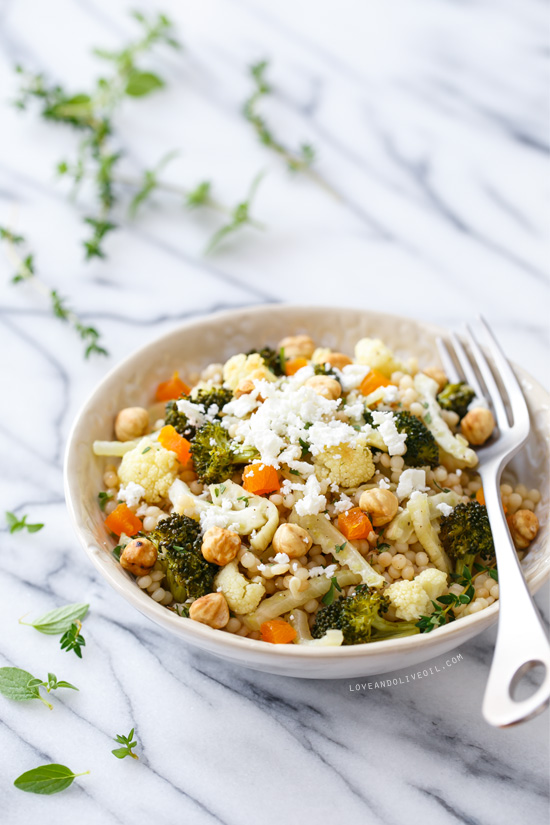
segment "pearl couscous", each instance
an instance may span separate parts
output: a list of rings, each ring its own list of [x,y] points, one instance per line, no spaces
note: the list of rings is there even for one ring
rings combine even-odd
[[[451,384],[441,369],[433,364],[420,370],[413,358],[403,363],[380,339],[360,339],[353,356],[317,346],[306,334],[283,338],[277,348],[236,354],[223,364],[211,364],[187,384],[176,374],[159,385],[151,408],[131,407],[120,410],[114,422],[115,441],[94,442],[95,454],[108,457],[99,499],[108,532],[117,538],[116,557],[150,598],[188,620],[197,621],[221,631],[271,643],[318,645],[357,644],[424,632],[488,607],[500,597],[495,555],[474,449],[491,439],[495,423],[492,415],[465,384]],[[500,495],[520,559],[537,535],[539,490],[504,482]]]

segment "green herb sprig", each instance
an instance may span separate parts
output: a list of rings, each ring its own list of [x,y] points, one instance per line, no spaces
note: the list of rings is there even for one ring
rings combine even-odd
[[[265,119],[258,111],[258,106],[261,101],[274,92],[266,77],[270,62],[264,59],[249,66],[249,73],[253,83],[253,90],[251,94],[246,100],[243,107],[243,114],[246,120],[252,125],[260,142],[280,156],[285,162],[290,171],[296,173],[304,173],[313,181],[336,198],[340,199],[339,193],[312,167],[316,157],[315,148],[309,143],[303,143],[296,149],[291,149],[275,136],[274,132]]]
[[[75,778],[89,774],[90,770],[80,773],[75,773],[65,766],[56,763],[52,763],[37,767],[22,774],[14,781],[15,787],[26,792],[48,795],[57,793],[66,789],[71,785]]]
[[[475,574],[471,574],[470,570],[466,567],[460,576],[454,575],[455,582],[464,588],[461,594],[452,593],[444,594],[432,602],[433,612],[429,615],[421,616],[416,625],[422,633],[430,632],[436,628],[456,620],[453,610],[457,606],[470,604],[476,592],[473,583],[481,573],[486,572],[493,580],[498,581],[498,573],[496,567],[488,567],[475,562],[474,566]]]
[[[5,516],[9,531],[12,534],[26,529],[30,533],[36,533],[44,527],[44,523],[37,523],[31,524],[27,522],[28,516],[24,515],[20,518],[12,512],[6,511]]]
[[[133,17],[141,29],[140,36],[118,51],[94,49],[95,55],[110,65],[110,72],[104,72],[91,91],[71,93],[58,84],[48,84],[43,74],[31,74],[20,67],[16,69],[20,77],[19,94],[14,104],[22,111],[27,108],[31,100],[37,100],[41,107],[40,114],[45,120],[69,126],[78,130],[82,136],[78,144],[75,161],[61,160],[57,166],[58,174],[72,179],[74,196],[85,178],[91,178],[94,182],[97,204],[97,214],[86,216],[85,221],[93,230],[91,235],[84,243],[86,259],[105,256],[103,241],[117,226],[109,217],[117,200],[115,189],[114,173],[123,154],[113,146],[112,120],[115,110],[125,97],[141,98],[163,87],[165,82],[156,74],[141,67],[142,57],[161,44],[179,50],[180,44],[174,36],[172,23],[163,13],[149,18],[139,12],[132,12]]]
[[[84,638],[81,634],[81,621],[88,612],[89,604],[75,603],[50,611],[32,622],[24,622],[22,617],[18,623],[34,627],[38,631],[47,635],[57,635],[62,634],[60,640],[61,649],[68,651],[73,650],[78,657],[83,658],[81,649],[86,643]]]
[[[16,271],[11,280],[13,284],[27,282],[48,299],[54,317],[71,326],[85,344],[84,355],[86,359],[92,354],[108,356],[107,350],[99,344],[100,334],[97,329],[84,323],[75,311],[67,306],[65,299],[61,297],[56,289],[50,287],[39,278],[35,271],[35,257],[33,253],[19,254],[16,247],[26,243],[24,236],[16,234],[6,227],[0,227],[0,240],[6,241],[9,255]]]
[[[114,741],[122,745],[124,747],[116,748],[111,751],[114,756],[119,759],[124,759],[127,755],[134,759],[139,759],[138,755],[134,753],[132,749],[137,746],[137,740],[132,741],[134,736],[134,727],[127,736],[121,735],[116,735]]]
[[[342,592],[342,589],[338,582],[336,575],[331,578],[331,584],[330,588],[321,600],[327,606],[331,605],[334,601],[336,597],[336,591]]]
[[[48,673],[47,681],[40,680],[27,671],[16,667],[2,667],[0,671],[0,693],[10,699],[17,701],[39,700],[51,710],[53,706],[40,694],[40,688],[44,687],[48,693],[59,688],[66,688],[74,690],[79,689],[67,681],[60,680],[52,673]]]
[[[113,499],[113,494],[108,493],[104,491],[98,492],[98,501],[100,509],[104,512],[107,503]]]
[[[85,216],[84,221],[91,233],[83,242],[86,260],[106,257],[105,239],[118,228],[113,216],[115,208],[128,190],[135,190],[128,203],[128,214],[132,219],[157,190],[176,196],[184,207],[191,209],[204,207],[228,216],[229,220],[214,235],[207,248],[210,253],[224,237],[246,226],[264,228],[249,215],[253,192],[243,201],[234,206],[226,206],[212,196],[212,182],[206,180],[187,188],[161,180],[160,175],[179,152],[173,151],[166,153],[154,167],[141,170],[135,179],[119,173],[123,153],[114,136],[113,123],[121,103],[128,98],[143,98],[165,86],[164,80],[157,74],[142,68],[143,58],[161,45],[180,50],[181,45],[174,35],[174,26],[164,13],[149,17],[134,11],[132,15],[141,29],[141,36],[119,50],[94,49],[94,54],[108,64],[110,71],[103,72],[90,91],[68,92],[62,85],[49,83],[42,74],[33,74],[17,67],[21,87],[14,105],[21,110],[27,109],[31,101],[39,102],[41,118],[77,130],[81,136],[73,159],[59,161],[56,168],[59,176],[71,181],[73,199],[86,179],[92,181],[95,193],[95,214]],[[254,181],[252,191],[258,186]]]
[[[63,633],[69,629],[74,621],[81,620],[86,616],[89,608],[89,604],[79,603],[73,603],[53,610],[46,613],[37,619],[31,622],[27,622],[23,621],[23,617],[19,619],[19,623],[25,625],[34,627],[37,631],[47,635],[58,635]]]
[[[81,622],[78,620],[71,624],[70,628],[63,634],[60,640],[61,649],[67,652],[72,651],[80,658],[82,658],[82,652],[81,648],[86,644],[85,639],[81,634]]]

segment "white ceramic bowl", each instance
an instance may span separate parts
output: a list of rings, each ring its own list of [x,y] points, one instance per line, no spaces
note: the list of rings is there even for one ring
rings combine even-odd
[[[65,489],[68,508],[88,557],[109,584],[140,612],[187,643],[247,667],[268,672],[302,678],[340,678],[364,676],[409,667],[448,652],[497,622],[498,604],[427,634],[363,645],[334,648],[308,648],[292,645],[271,645],[222,632],[178,616],[153,601],[118,564],[110,553],[114,543],[103,527],[103,517],[97,504],[105,460],[93,456],[91,445],[95,439],[112,439],[114,417],[121,407],[150,404],[156,385],[177,368],[183,376],[192,371],[199,371],[211,362],[223,362],[232,354],[268,344],[274,345],[285,335],[307,332],[319,344],[352,354],[356,341],[363,336],[380,337],[401,355],[416,355],[421,366],[437,362],[434,339],[446,331],[434,326],[404,318],[362,310],[270,305],[218,314],[187,323],[128,357],[106,376],[83,407],[69,436],[65,467]],[[529,487],[537,487],[543,495],[538,510],[541,529],[522,565],[531,591],[535,592],[550,575],[549,529],[548,524],[550,432],[550,395],[521,368],[516,368],[531,411],[532,433],[526,448],[511,464],[512,473]]]

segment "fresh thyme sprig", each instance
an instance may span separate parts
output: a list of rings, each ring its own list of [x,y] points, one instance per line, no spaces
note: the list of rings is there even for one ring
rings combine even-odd
[[[226,206],[213,197],[211,181],[202,181],[193,187],[178,186],[160,179],[159,175],[178,154],[175,150],[165,154],[155,167],[145,169],[134,178],[119,173],[123,153],[114,140],[112,123],[118,107],[125,97],[143,97],[163,87],[165,82],[157,74],[141,69],[138,65],[145,53],[162,44],[177,48],[181,46],[173,35],[173,24],[163,13],[149,19],[139,13],[133,13],[134,17],[143,29],[142,37],[119,51],[94,49],[95,55],[109,63],[113,71],[98,79],[92,90],[75,94],[67,92],[62,86],[49,84],[42,74],[29,73],[18,67],[21,83],[16,106],[25,110],[32,99],[40,102],[42,118],[77,129],[82,134],[74,160],[62,160],[57,165],[57,174],[72,181],[72,197],[76,196],[84,180],[91,180],[95,186],[96,214],[83,218],[92,233],[83,241],[86,260],[105,257],[104,241],[118,227],[112,215],[126,189],[135,191],[128,205],[128,215],[132,218],[156,190],[176,196],[185,208],[205,207],[227,216],[230,220],[217,231],[207,247],[210,252],[223,238],[244,226],[264,227],[250,216],[250,194],[247,200],[234,206]],[[258,187],[258,177],[251,188]]]
[[[27,282],[48,299],[54,316],[64,322],[70,324],[85,344],[84,354],[87,359],[92,353],[105,356],[109,354],[105,348],[99,345],[100,334],[97,328],[84,324],[75,311],[68,307],[64,298],[60,296],[57,290],[50,287],[40,280],[36,274],[34,254],[29,252],[20,256],[16,248],[26,244],[26,239],[21,235],[17,235],[7,227],[0,227],[0,239],[7,242],[8,253],[16,271],[11,280],[13,284]]]
[[[341,198],[334,188],[312,167],[316,157],[316,151],[310,143],[303,143],[295,150],[288,147],[277,138],[265,119],[258,111],[258,104],[274,91],[266,78],[266,73],[269,67],[269,61],[263,60],[249,66],[249,72],[254,84],[253,92],[246,100],[243,107],[243,114],[246,119],[253,127],[261,143],[279,155],[285,162],[290,171],[303,173],[329,193],[338,198]]]
[[[117,227],[110,217],[117,198],[114,186],[114,172],[123,154],[112,146],[112,119],[115,109],[125,97],[140,98],[164,86],[164,81],[155,73],[141,69],[139,63],[143,55],[162,43],[178,50],[180,45],[173,35],[173,24],[163,13],[149,19],[139,11],[131,14],[142,28],[141,36],[119,51],[94,49],[95,55],[109,63],[112,70],[98,79],[91,92],[69,93],[61,85],[49,85],[42,74],[33,74],[16,67],[21,79],[19,96],[15,102],[17,108],[25,110],[32,98],[41,102],[41,115],[44,119],[71,126],[83,132],[74,162],[62,161],[57,166],[58,174],[72,178],[75,195],[84,178],[91,177],[95,183],[97,203],[97,214],[85,218],[93,230],[91,237],[84,242],[87,259],[105,256],[102,243],[106,235]]]
[[[491,578],[498,582],[498,573],[496,567],[488,567],[475,562],[474,567],[474,576],[466,566],[461,576],[455,575],[455,583],[463,587],[463,591],[459,594],[453,593],[444,594],[432,602],[433,612],[429,615],[421,616],[416,625],[422,633],[427,633],[438,627],[456,620],[453,609],[461,605],[467,605],[471,602],[475,594],[474,581],[481,573],[487,573]]]
[[[223,239],[239,230],[244,226],[253,226],[257,228],[263,228],[263,225],[254,220],[251,216],[250,212],[253,200],[259,185],[263,177],[263,173],[259,173],[253,180],[245,200],[237,204],[230,213],[230,220],[216,231],[212,237],[205,250],[205,254],[211,253],[219,244]]]
[[[62,650],[70,651],[73,650],[78,657],[82,659],[82,654],[81,649],[86,643],[84,638],[81,634],[81,622],[77,620],[73,622],[70,627],[63,635],[60,640],[60,645]]]

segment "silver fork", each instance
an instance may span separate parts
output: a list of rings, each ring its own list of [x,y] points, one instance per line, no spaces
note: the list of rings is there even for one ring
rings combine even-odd
[[[489,342],[486,348],[491,357],[492,369],[468,325],[464,335],[469,352],[455,334],[450,334],[450,344],[439,338],[437,344],[444,369],[450,381],[466,380],[480,397],[490,402],[498,429],[486,446],[480,448],[478,470],[483,483],[483,490],[494,539],[498,569],[499,597],[499,619],[496,646],[483,702],[483,714],[488,723],[498,727],[506,727],[529,719],[543,711],[550,703],[550,646],[540,617],[526,584],[505,518],[500,496],[500,481],[503,469],[510,459],[526,442],[530,429],[529,412],[520,386],[512,369],[484,319],[479,317]],[[544,681],[530,698],[515,701],[513,695],[523,676],[540,664],[545,668]],[[496,377],[505,388],[511,415],[510,420]],[[451,356],[453,349],[459,369]]]

